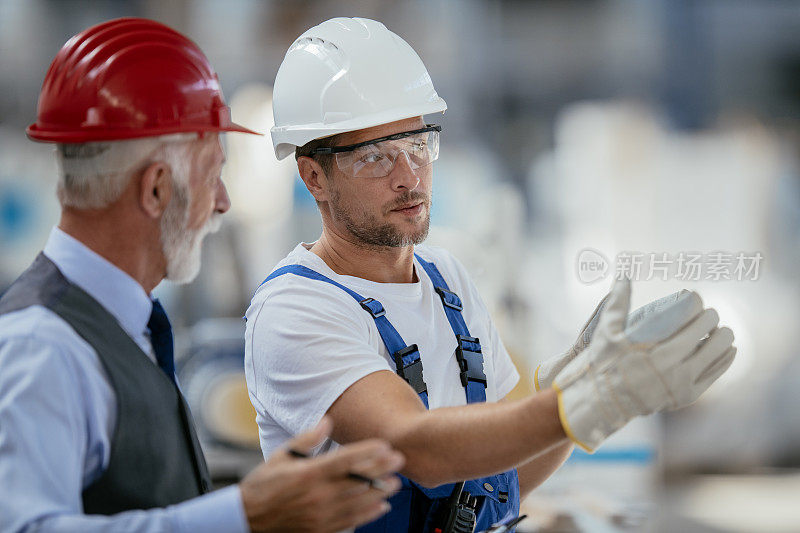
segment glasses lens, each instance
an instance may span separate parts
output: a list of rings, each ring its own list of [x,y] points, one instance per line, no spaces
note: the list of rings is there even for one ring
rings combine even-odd
[[[439,144],[439,136],[437,131],[430,131],[395,140],[388,140],[359,147],[351,151],[335,154],[338,168],[342,171],[354,177],[374,178],[387,176],[394,166],[396,158],[402,153],[406,154],[411,167],[414,170],[430,164],[438,158]]]
[[[352,159],[350,166],[350,174],[355,177],[379,177],[388,175],[391,171],[394,162],[394,158],[391,150],[382,143],[378,143],[360,147],[350,152]]]

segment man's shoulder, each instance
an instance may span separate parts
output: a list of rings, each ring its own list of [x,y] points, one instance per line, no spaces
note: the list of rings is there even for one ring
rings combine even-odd
[[[65,321],[51,310],[38,304],[19,310],[0,315],[0,360],[5,365],[25,370],[30,375],[38,374],[50,375],[54,372],[71,376],[67,379],[78,379],[79,375],[100,371],[99,361],[90,345]]]
[[[71,326],[54,312],[41,305],[32,305],[21,309],[0,315],[0,344],[13,339],[27,339],[44,343],[61,344],[68,340],[79,339],[78,335]]]
[[[303,317],[324,315],[330,317],[336,316],[341,319],[345,316],[359,317],[356,321],[361,322],[360,313],[352,313],[353,309],[358,309],[358,302],[341,288],[319,279],[310,279],[292,272],[285,273],[263,282],[255,291],[246,314],[249,326],[253,320],[261,316],[273,317],[279,315],[285,320],[291,317]],[[296,250],[278,263],[270,275],[283,268],[292,265],[298,265],[328,277],[334,277],[318,265],[309,254],[298,253]]]
[[[292,307],[306,307],[313,308],[328,302],[338,305],[343,301],[351,301],[357,305],[356,301],[340,288],[320,280],[307,278],[293,273],[286,273],[263,283],[257,288],[250,302],[250,310],[254,307],[291,304]]]
[[[332,284],[320,279],[310,279],[301,273],[290,271],[285,271],[280,275],[264,281],[256,290],[251,300],[251,305],[258,302],[265,303],[275,300],[282,300],[286,298],[319,298],[337,301],[344,299],[353,299],[344,290]],[[288,263],[284,265],[279,264],[273,272],[274,273],[285,267],[292,265],[299,265],[320,274],[319,270],[310,265],[301,263]]]
[[[302,278],[289,272],[276,276],[278,272],[294,266],[309,269],[324,275],[328,274],[326,265],[314,254],[305,248],[303,243],[300,243],[274,266],[257,289],[256,293],[266,290],[270,290],[282,285],[292,285],[292,281],[296,281]]]

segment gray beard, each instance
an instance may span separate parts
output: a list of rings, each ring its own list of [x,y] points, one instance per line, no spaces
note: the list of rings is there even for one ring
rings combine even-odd
[[[182,187],[177,181],[173,181],[174,196],[164,213],[161,222],[161,236],[162,250],[166,259],[166,279],[179,284],[184,284],[193,280],[200,271],[201,263],[201,245],[205,236],[218,230],[221,222],[220,215],[213,214],[202,228],[193,230],[186,229],[190,213],[190,192],[187,187]]]

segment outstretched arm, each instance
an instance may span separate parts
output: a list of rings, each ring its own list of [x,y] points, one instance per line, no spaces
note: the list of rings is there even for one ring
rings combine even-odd
[[[406,467],[401,473],[425,486],[435,486],[450,482],[490,475],[514,467],[559,445],[565,445],[568,440],[559,420],[556,394],[552,389],[520,400],[498,403],[485,403],[427,410],[411,387],[391,371],[377,371],[352,384],[334,403],[328,413],[334,421],[333,439],[342,444],[373,437],[385,439],[406,456]]]
[[[525,463],[517,466],[520,490],[520,500],[523,500],[526,496],[550,477],[557,470],[559,469],[570,456],[574,448],[574,444],[569,440],[552,448],[544,452]],[[508,400],[504,398],[498,402],[503,403]]]

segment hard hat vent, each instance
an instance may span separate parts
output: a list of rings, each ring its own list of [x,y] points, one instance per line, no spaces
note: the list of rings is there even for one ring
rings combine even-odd
[[[339,48],[335,43],[324,39],[313,37],[305,37],[299,39],[291,46],[287,52],[287,55],[293,52],[300,51],[305,51],[319,56],[321,54],[335,54],[340,59],[344,59]]]

